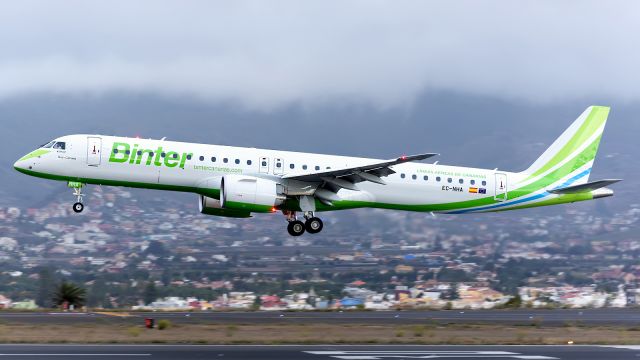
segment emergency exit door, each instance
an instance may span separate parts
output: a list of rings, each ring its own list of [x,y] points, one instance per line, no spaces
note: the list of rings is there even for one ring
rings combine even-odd
[[[87,137],[87,165],[92,166],[99,166],[101,162],[101,147],[102,143],[100,137]]]
[[[267,157],[261,157],[259,160],[259,172],[262,173],[269,173],[269,158]]]
[[[506,201],[507,199],[507,192],[508,194],[507,185],[507,175],[503,173],[496,173],[495,176],[495,194],[494,196],[495,200],[500,201]]]
[[[273,171],[274,175],[282,175],[284,172],[284,164],[283,159],[279,158],[275,158],[274,161],[274,166]]]

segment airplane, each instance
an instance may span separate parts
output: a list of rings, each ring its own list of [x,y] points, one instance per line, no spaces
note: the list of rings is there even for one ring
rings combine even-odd
[[[45,144],[16,161],[13,168],[22,173],[42,178],[67,182],[68,187],[73,188],[76,201],[71,209],[78,214],[84,210],[82,187],[89,184],[188,192],[199,196],[199,210],[202,214],[240,218],[251,217],[253,213],[282,212],[288,222],[287,231],[292,236],[320,233],[324,223],[315,213],[327,211],[361,208],[380,208],[432,213],[446,213],[457,214],[501,211],[576,202],[612,196],[614,191],[605,187],[621,179],[607,179],[589,182],[589,177],[610,109],[604,106],[589,106],[532,165],[521,172],[461,167],[419,162],[439,154],[427,153],[393,158],[388,160],[180,142],[87,134],[62,136]]]

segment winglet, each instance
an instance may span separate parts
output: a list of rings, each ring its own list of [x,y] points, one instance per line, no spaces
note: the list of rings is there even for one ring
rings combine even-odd
[[[396,159],[395,161],[397,164],[414,161],[423,160],[432,157],[440,155],[441,154],[435,153],[426,153],[422,154],[408,155],[404,155]]]

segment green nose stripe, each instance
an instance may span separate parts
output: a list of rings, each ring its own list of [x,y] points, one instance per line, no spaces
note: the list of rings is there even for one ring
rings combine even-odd
[[[50,152],[50,150],[40,149],[33,151],[19,159],[19,161],[27,160],[33,158],[41,156],[46,154]]]

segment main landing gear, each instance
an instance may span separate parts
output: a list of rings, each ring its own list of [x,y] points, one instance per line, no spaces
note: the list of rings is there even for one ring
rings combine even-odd
[[[283,212],[287,219],[288,223],[287,229],[289,234],[293,236],[298,236],[302,235],[305,231],[311,234],[315,234],[320,232],[323,228],[323,223],[321,219],[317,217],[315,217],[313,211],[308,211],[304,213],[305,222],[298,220],[294,211],[283,211]]]
[[[83,211],[84,207],[83,202],[83,198],[84,194],[82,192],[82,187],[85,185],[81,183],[69,182],[68,186],[74,189],[74,196],[76,196],[76,203],[73,204],[72,208],[75,213],[80,213]]]

